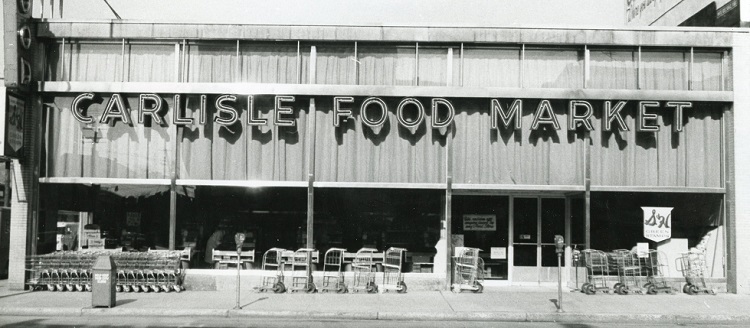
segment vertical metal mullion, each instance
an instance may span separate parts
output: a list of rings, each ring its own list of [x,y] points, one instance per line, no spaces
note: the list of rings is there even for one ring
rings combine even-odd
[[[60,81],[66,81],[65,77],[66,77],[65,71],[66,67],[65,63],[66,63],[65,53],[65,49],[66,39],[62,37],[61,52],[61,63],[62,61],[61,74]]]
[[[642,80],[643,76],[642,57],[642,50],[641,46],[638,46],[637,63],[637,84],[636,88],[640,91],[643,87],[643,83]]]
[[[417,41],[415,44],[415,69],[414,74],[415,80],[413,84],[415,86],[419,85],[419,44]]]
[[[537,259],[536,263],[537,271],[537,282],[539,283],[541,282],[542,266],[542,244],[541,246],[542,240],[542,197],[537,196],[537,242],[536,240],[537,245],[536,250],[537,248]]]
[[[355,72],[355,85],[359,85],[360,66],[361,66],[359,61],[358,54],[358,43],[356,40],[354,43],[354,52]]]
[[[463,87],[465,83],[464,82],[464,43],[461,43],[460,56],[460,65],[459,72],[460,86]]]
[[[296,75],[297,79],[296,84],[301,84],[301,57],[301,51],[300,47],[301,47],[300,41],[297,41],[297,51],[296,70]]]
[[[453,63],[453,58],[452,60],[453,54],[453,48],[448,46],[447,50],[447,54],[446,81],[446,86],[451,86],[452,83],[453,71],[452,67]]]
[[[724,92],[727,88],[726,87],[726,79],[725,81],[726,73],[727,59],[728,55],[727,51],[723,51],[721,55],[721,85],[720,90]]]
[[[181,78],[181,82],[187,82],[188,78],[187,77],[189,68],[188,57],[188,50],[187,43],[186,39],[182,39],[182,50],[180,58],[181,58],[181,72],[180,76]]]
[[[688,67],[688,90],[693,90],[693,82],[695,78],[694,75],[694,47],[690,47],[690,55]]]
[[[175,81],[177,82],[181,82],[181,74],[180,70],[181,64],[181,59],[180,46],[179,42],[175,42],[174,44],[175,52]]]
[[[522,44],[521,47],[520,61],[519,66],[520,64],[519,71],[519,85],[522,89],[524,86],[524,81],[525,73],[524,75],[525,65],[525,44]]]
[[[235,70],[235,74],[236,74],[234,79],[235,83],[240,81],[241,72],[241,68],[240,47],[240,41],[238,38],[236,41],[236,49],[235,58],[236,62],[235,66],[236,66]]]
[[[589,88],[590,80],[590,51],[587,45],[584,45],[584,81],[583,88]]]
[[[511,194],[508,198],[509,199],[508,214],[508,246],[507,256],[508,266],[508,280],[511,284],[513,280],[514,254],[514,219],[515,221],[514,212],[514,198]]]
[[[316,82],[316,76],[317,54],[317,46],[313,44],[310,48],[310,54],[308,80],[308,84],[315,84]]]
[[[119,82],[125,82],[125,45],[126,39],[124,38],[122,39],[121,48],[121,81]]]

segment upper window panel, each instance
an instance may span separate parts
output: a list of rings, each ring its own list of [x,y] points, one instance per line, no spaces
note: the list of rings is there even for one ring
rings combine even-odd
[[[463,86],[472,87],[503,87],[516,88],[520,87],[521,48],[502,49],[492,48],[464,48],[463,71]]]
[[[355,55],[355,49],[353,44],[349,45],[321,45],[316,47],[315,80],[310,82],[316,84],[330,84],[353,85],[357,84],[356,77],[357,61]]]
[[[692,90],[717,91],[723,90],[722,54],[717,52],[694,52],[693,59]]]
[[[298,66],[299,66],[298,53],[298,48],[296,43],[274,43],[270,44],[260,43],[252,43],[240,44],[240,60],[241,64],[240,73],[240,78],[241,82],[263,83],[299,83]]]
[[[66,43],[64,50],[61,43],[52,43],[47,48],[47,66],[46,79],[54,81],[81,81],[104,82],[122,81],[122,44],[84,43]]]
[[[207,43],[205,44],[192,44],[188,46],[187,53],[188,66],[186,74],[188,82],[233,82],[237,81],[238,73],[236,50],[236,44],[215,44]]]
[[[125,81],[136,82],[177,82],[177,69],[176,65],[177,61],[175,48],[174,44],[126,44],[125,50],[126,58],[129,64],[128,72]]]
[[[444,48],[420,47],[418,54],[419,65],[418,68],[418,85],[423,86],[449,86],[447,85],[459,86],[460,69],[460,51],[456,48]]]
[[[637,51],[631,50],[590,50],[590,78],[589,87],[597,89],[637,89]]]
[[[642,84],[642,89],[651,90],[688,90],[689,53],[682,51],[678,52],[672,51],[642,51],[641,55],[642,75],[643,73]]]
[[[358,60],[360,69],[358,85],[415,85],[416,73],[416,46],[363,46],[359,48]]]
[[[583,50],[549,49],[531,49],[527,48],[524,53],[524,66],[523,85],[527,88],[582,88],[584,75],[583,72]]]

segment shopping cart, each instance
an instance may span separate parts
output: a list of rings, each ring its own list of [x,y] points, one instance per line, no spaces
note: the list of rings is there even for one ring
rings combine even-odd
[[[584,258],[586,269],[586,282],[581,287],[581,291],[589,295],[595,294],[598,290],[607,293],[612,289],[608,286],[607,279],[610,271],[609,264],[609,260],[607,254],[602,251],[590,249],[584,249],[581,253]]]
[[[460,250],[458,254],[454,259],[453,283],[451,286],[451,291],[460,293],[463,290],[470,290],[476,293],[481,293],[483,290],[483,285],[479,282],[483,280],[483,261],[479,256],[480,249],[476,248],[471,248],[465,247]]]
[[[644,287],[646,288],[648,294],[656,294],[660,292],[666,292],[673,295],[673,289],[669,286],[665,276],[669,271],[669,267],[666,253],[656,250],[651,249],[648,254],[648,275],[647,279],[648,281]]]
[[[375,283],[375,265],[374,254],[379,252],[375,249],[371,248],[362,248],[356,253],[352,263],[352,269],[354,273],[353,278],[352,288],[354,292],[364,291],[368,293],[373,293],[378,291],[378,287]]]
[[[342,269],[345,249],[337,248],[330,248],[325,254],[323,272],[323,283],[320,289],[321,292],[334,291],[338,293],[346,293],[348,290],[344,277]]]
[[[300,248],[293,253],[291,266],[292,272],[292,285],[290,288],[290,292],[303,291],[307,293],[313,293],[317,291],[316,287],[313,281],[311,266],[312,266],[312,255],[315,250],[310,248]]]
[[[406,250],[407,249],[391,247],[386,250],[384,254],[383,269],[384,273],[383,276],[382,291],[386,292],[389,290],[395,290],[399,293],[405,293],[407,290],[407,286],[404,282],[402,269]]]
[[[618,250],[614,250],[610,255],[616,264],[618,275],[618,282],[613,287],[616,294],[625,295],[632,292],[641,293],[644,291],[643,284],[643,272],[639,257],[636,252],[629,251],[629,250],[620,249]]]
[[[686,285],[683,286],[683,292],[690,295],[701,293],[706,293],[715,295],[715,291],[708,288],[705,279],[706,264],[704,252],[687,252],[682,254],[676,261],[677,270],[681,272],[686,280]]]
[[[282,293],[286,291],[286,288],[284,284],[284,268],[283,253],[287,250],[280,248],[271,248],[264,253],[262,267],[261,280],[261,284],[258,288],[259,292],[272,291],[275,293]]]

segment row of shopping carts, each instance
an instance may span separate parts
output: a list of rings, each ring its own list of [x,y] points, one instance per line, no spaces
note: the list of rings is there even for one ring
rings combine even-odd
[[[102,255],[111,256],[115,262],[117,279],[116,288],[117,292],[158,292],[181,291],[184,274],[180,267],[182,251],[128,252],[117,252],[102,250],[86,250],[82,251],[62,251],[41,255],[27,256],[26,267],[30,273],[26,284],[33,290],[66,291],[91,291],[91,285],[92,267],[97,258]]]
[[[317,291],[328,292],[345,293],[350,290],[344,278],[344,262],[347,250],[340,248],[331,248],[324,254],[323,278],[320,288],[315,285],[312,274],[312,266],[314,249],[302,248],[294,251],[289,260],[285,259],[284,254],[287,250],[280,248],[272,248],[264,253],[262,265],[261,282],[258,288],[259,292],[266,292],[283,293],[287,291],[313,293]],[[402,271],[406,249],[392,247],[381,253],[372,248],[363,248],[357,251],[351,262],[353,274],[352,291],[374,293],[379,291],[379,287],[375,281],[376,267],[381,263],[383,270],[383,279],[380,287],[384,291],[394,290],[400,293],[406,293],[407,287],[404,281]],[[288,289],[285,283],[285,267],[291,267],[291,284]],[[379,254],[382,254],[382,263],[377,261]]]
[[[662,252],[655,249],[642,254],[628,250],[615,250],[611,252],[605,252],[586,248],[582,253],[586,268],[586,282],[580,287],[583,292],[590,295],[599,292],[614,292],[621,295],[636,293],[656,294],[662,292],[673,294],[674,291],[668,281],[669,263],[667,256]],[[682,292],[689,294],[707,293],[714,294],[713,290],[708,288],[705,278],[705,258],[703,253],[685,252],[676,261],[677,271],[681,272],[686,281]],[[610,276],[617,276],[617,282],[610,286]]]

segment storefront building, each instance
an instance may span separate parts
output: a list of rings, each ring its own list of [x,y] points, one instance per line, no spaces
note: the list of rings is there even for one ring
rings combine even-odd
[[[188,275],[211,275],[213,263],[206,262],[206,242],[218,230],[226,232],[217,249],[234,249],[234,232],[247,233],[246,245],[256,251],[256,268],[265,249],[312,247],[322,252],[334,246],[348,249],[400,247],[408,249],[405,267],[409,278],[433,281],[435,289],[450,285],[452,246],[481,247],[488,279],[501,284],[543,284],[557,281],[557,258],[553,241],[555,234],[565,237],[564,279],[575,285],[574,251],[585,249],[631,249],[641,242],[674,256],[693,247],[705,247],[711,281],[735,293],[738,285],[736,240],[744,236],[734,228],[734,119],[738,44],[747,34],[739,31],[357,26],[311,26],[49,21],[35,23],[39,46],[33,69],[37,83],[26,119],[30,157],[14,163],[28,178],[17,182],[30,205],[21,215],[15,206],[13,218],[26,216],[20,230],[28,246],[11,258],[11,284],[23,286],[21,256],[90,246],[85,230],[98,229],[104,247],[131,250],[192,248],[193,254]],[[643,207],[672,208],[660,225],[671,229],[661,242],[644,237],[644,221],[650,220]]]

